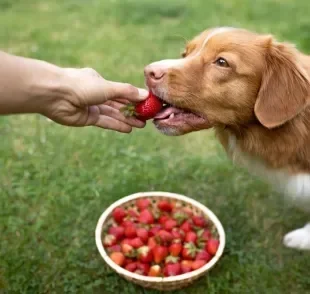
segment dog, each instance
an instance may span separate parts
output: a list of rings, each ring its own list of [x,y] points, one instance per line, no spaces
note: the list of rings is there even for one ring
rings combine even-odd
[[[214,127],[216,135],[233,162],[245,167],[254,173],[264,178],[292,201],[310,212],[310,57],[300,52],[292,44],[279,42],[271,35],[265,35],[238,28],[222,27],[206,30],[189,42],[180,59],[156,61],[144,68],[146,86],[165,103],[164,109],[155,116],[154,123],[157,129],[165,135],[176,136]],[[283,237],[283,244],[288,247],[303,250],[310,250],[310,222],[303,227],[290,232]]]

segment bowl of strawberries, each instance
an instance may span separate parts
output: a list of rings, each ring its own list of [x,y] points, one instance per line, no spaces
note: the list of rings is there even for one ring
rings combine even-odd
[[[95,234],[97,247],[106,264],[124,278],[143,287],[155,289],[163,291],[183,288],[192,284],[195,280],[204,275],[218,262],[222,255],[225,247],[225,234],[222,224],[212,211],[197,201],[183,195],[166,192],[142,192],[127,196],[115,202],[103,212],[98,221]]]

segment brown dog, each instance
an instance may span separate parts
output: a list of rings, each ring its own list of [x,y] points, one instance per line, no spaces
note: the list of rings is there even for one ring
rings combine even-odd
[[[154,121],[157,128],[166,135],[181,135],[191,132],[214,127],[217,135],[230,157],[236,162],[263,176],[278,189],[297,203],[310,211],[310,106],[310,57],[301,53],[289,44],[276,42],[271,36],[262,35],[244,30],[224,27],[207,30],[192,40],[187,46],[182,59],[164,60],[150,64],[145,69],[146,82],[149,89],[167,103],[165,109],[158,114]],[[284,245],[300,249],[310,249],[310,223],[301,228],[289,233],[284,238]]]

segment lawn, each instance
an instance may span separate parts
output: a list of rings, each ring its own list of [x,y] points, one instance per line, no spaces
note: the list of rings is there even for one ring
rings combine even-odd
[[[158,133],[150,122],[144,130],[137,130],[128,136],[93,128],[76,129],[59,126],[39,116],[1,117],[0,124],[1,143],[0,149],[0,293],[52,293],[155,294],[159,292],[140,288],[120,278],[105,265],[96,249],[94,231],[98,218],[105,208],[119,198],[138,191],[160,190],[181,193],[201,201],[215,212],[222,222],[227,234],[227,246],[225,254],[216,268],[189,288],[174,292],[178,294],[226,293],[299,294],[310,293],[310,252],[298,252],[282,247],[282,237],[286,232],[304,224],[308,219],[306,215],[284,203],[283,199],[263,183],[252,177],[245,171],[232,166],[210,130],[176,138],[166,137]],[[274,34],[280,39],[293,42],[301,49],[310,53],[310,2],[306,0],[265,0],[255,1],[233,0],[218,1],[196,0],[65,0],[0,0],[0,45],[3,50],[16,54],[47,60],[62,66],[93,67],[108,79],[124,81],[143,86],[143,66],[155,60],[178,57],[186,40],[208,27],[223,25],[236,26]]]

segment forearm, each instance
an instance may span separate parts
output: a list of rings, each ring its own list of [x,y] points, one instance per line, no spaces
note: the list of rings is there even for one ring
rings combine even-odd
[[[33,113],[44,113],[46,108],[51,103],[57,98],[65,95],[67,90],[63,82],[63,70],[56,66],[42,61],[14,56],[0,51],[0,114]]]

